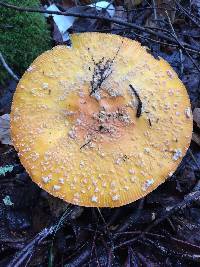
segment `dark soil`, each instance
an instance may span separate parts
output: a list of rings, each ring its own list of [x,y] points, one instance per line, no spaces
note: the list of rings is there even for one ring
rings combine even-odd
[[[144,266],[200,266],[200,150],[197,144],[192,142],[187,154],[174,175],[166,182],[145,198],[120,208],[110,209],[84,208],[70,205],[49,195],[32,182],[19,160],[17,154],[12,146],[0,144],[0,166],[13,165],[12,171],[0,176],[0,266],[16,267],[21,266],[56,266],[75,267],[84,266],[97,267],[112,266],[116,267],[121,266],[131,267]],[[144,45],[149,47],[149,52],[156,57],[160,56],[164,58],[173,66],[188,89],[193,109],[200,106],[200,72],[191,61],[191,57],[197,66],[200,61],[200,54],[190,52],[189,57],[184,49],[180,52],[181,47],[174,47],[168,42],[164,44],[153,42],[150,38],[160,42],[165,42],[161,39],[141,31],[129,29],[113,24],[87,19],[87,23],[83,19],[79,19],[70,31],[106,31],[122,35],[140,41]],[[199,1],[181,1],[182,5],[188,13],[187,15],[178,5],[173,24],[178,40],[194,46],[200,50],[200,6]],[[127,13],[121,2],[116,14],[120,18],[144,26],[163,28],[172,31],[166,17],[160,11],[156,22],[154,11],[146,1],[135,11]],[[7,86],[0,88],[0,115],[10,112],[11,99],[17,84],[12,81],[8,81]],[[9,196],[13,205],[4,205],[5,196]],[[198,128],[194,124],[194,131],[199,132]]]

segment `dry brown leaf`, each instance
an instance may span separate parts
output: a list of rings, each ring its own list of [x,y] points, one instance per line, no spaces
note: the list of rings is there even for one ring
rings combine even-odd
[[[125,11],[125,8],[122,6],[116,6],[115,11],[114,19],[120,19],[126,22],[127,22],[127,15]],[[111,29],[113,30],[121,28],[123,28],[125,27],[121,25],[121,26],[115,23],[112,23],[111,25]]]
[[[0,117],[0,141],[3,145],[4,144],[12,145],[12,144],[10,136],[10,116],[9,114],[5,114],[1,116]]]
[[[125,0],[124,3],[128,10],[129,10],[134,7],[140,4],[140,2],[141,4],[143,0]]]
[[[194,133],[192,135],[192,139],[196,144],[200,146],[200,134]]]
[[[197,124],[197,125],[200,129],[200,108],[195,108],[193,112],[193,119]]]
[[[166,17],[166,10],[164,9],[171,9],[173,10],[168,11],[168,14],[170,19],[172,23],[174,22],[175,18],[176,11],[172,11],[174,10],[172,9],[176,9],[176,1],[174,0],[154,0],[156,8],[156,11],[158,18],[161,17]],[[179,0],[177,1],[180,2]]]

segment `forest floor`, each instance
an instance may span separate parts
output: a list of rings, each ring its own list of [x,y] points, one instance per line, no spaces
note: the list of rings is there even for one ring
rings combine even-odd
[[[176,71],[188,90],[192,106],[192,111],[196,110],[197,117],[194,122],[194,136],[188,151],[177,171],[162,185],[144,198],[123,207],[112,209],[85,208],[66,204],[62,201],[51,196],[33,183],[23,167],[13,146],[0,143],[0,167],[7,167],[7,172],[0,172],[0,266],[14,267],[19,266],[64,266],[68,267],[93,266],[181,266],[200,266],[200,133],[200,115],[198,118],[200,103],[200,1],[169,1],[172,5],[163,5],[159,8],[144,1],[138,6],[133,6],[129,12],[119,0],[117,3],[114,18],[143,27],[139,29],[125,25],[118,25],[114,22],[99,19],[81,18],[76,21],[70,30],[71,32],[92,31],[115,33],[138,41],[149,48],[149,52],[156,57],[160,56],[167,60]],[[0,115],[9,114],[12,98],[16,85],[15,80],[8,80],[6,86],[0,86]],[[55,44],[59,42],[60,38],[58,30],[51,20],[52,36]],[[66,5],[62,5],[62,10],[66,9]],[[85,13],[91,15],[91,10]],[[154,34],[147,30],[152,29]],[[165,15],[168,9],[168,16]],[[41,1],[45,3],[49,1]]]

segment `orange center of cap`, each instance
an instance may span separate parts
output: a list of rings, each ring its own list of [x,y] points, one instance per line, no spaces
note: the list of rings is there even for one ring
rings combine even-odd
[[[82,146],[88,145],[91,141],[101,143],[106,143],[111,141],[115,141],[119,138],[123,137],[127,128],[133,128],[135,124],[135,115],[133,110],[127,104],[125,98],[121,96],[113,97],[108,96],[107,93],[103,93],[101,99],[97,100],[91,96],[84,94],[80,94],[79,98],[78,96],[70,97],[73,101],[73,106],[70,104],[68,105],[69,113],[67,117],[68,121],[70,121],[72,130],[69,133],[70,137],[78,140],[83,143]]]

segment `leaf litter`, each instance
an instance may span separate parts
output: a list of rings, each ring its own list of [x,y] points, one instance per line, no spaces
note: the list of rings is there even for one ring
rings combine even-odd
[[[12,143],[10,135],[10,116],[9,114],[5,114],[1,116],[0,117],[0,141],[3,145],[4,144],[12,145]]]

